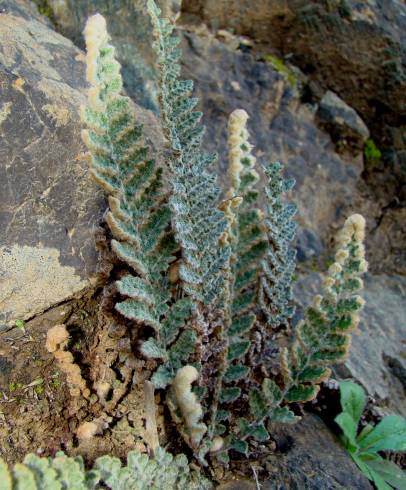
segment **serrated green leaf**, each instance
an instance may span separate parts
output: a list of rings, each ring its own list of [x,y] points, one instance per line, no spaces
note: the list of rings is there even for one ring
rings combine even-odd
[[[158,345],[156,340],[152,338],[150,338],[150,339],[142,343],[141,352],[147,357],[153,359],[165,359],[167,355],[166,351],[163,349]]]
[[[271,421],[271,422],[282,423],[286,423],[291,424],[295,423],[300,420],[301,417],[296,416],[293,412],[286,407],[277,407],[270,411],[269,417]]]
[[[319,390],[319,386],[309,385],[305,385],[299,384],[289,389],[285,396],[286,401],[290,403],[295,402],[306,402],[311,400],[316,397]]]
[[[244,315],[233,318],[232,323],[228,332],[227,333],[229,337],[238,336],[236,335],[241,335],[247,332],[252,328],[256,318],[254,314],[247,314],[249,315]]]
[[[178,339],[173,345],[170,350],[170,356],[171,362],[177,363],[181,362],[186,361],[189,357],[194,351],[196,346],[197,339],[195,330],[187,329],[182,332]]]
[[[252,429],[251,434],[254,439],[260,442],[263,442],[269,439],[269,434],[262,423],[254,425],[256,426]]]
[[[219,421],[224,421],[229,419],[231,415],[231,412],[227,410],[221,409],[217,411],[216,416],[216,421],[221,422]]]
[[[242,358],[246,353],[249,349],[250,343],[248,340],[240,340],[242,341],[237,341],[230,344],[228,349],[227,358],[230,362],[231,361]]]
[[[230,443],[229,447],[232,449],[245,455],[248,455],[248,444],[246,441],[242,440],[235,439]]]
[[[223,403],[229,403],[233,402],[240,397],[241,393],[241,389],[237,387],[226,387],[228,388],[223,388],[220,395],[220,402]]]
[[[390,416],[386,416],[383,420],[378,423],[376,427],[365,436],[359,443],[361,449],[376,452],[385,450],[402,451],[406,451],[406,421],[403,417],[396,415],[392,415]]]
[[[269,378],[265,378],[262,384],[262,391],[267,400],[267,403],[271,406],[275,405],[276,404],[281,401],[282,397],[282,393],[280,389],[276,383],[270,379]]]
[[[241,365],[230,365],[227,370],[224,376],[224,381],[228,383],[235,381],[237,381],[243,378],[248,374],[249,370],[249,368],[245,366]]]
[[[249,400],[250,412],[254,418],[257,420],[261,419],[266,416],[269,410],[268,403],[267,405],[267,400],[264,395],[259,389],[253,388],[249,393]]]

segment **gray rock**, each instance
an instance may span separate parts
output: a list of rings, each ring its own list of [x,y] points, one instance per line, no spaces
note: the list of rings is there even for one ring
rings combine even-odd
[[[267,460],[267,468],[271,474],[269,483],[264,485],[264,490],[348,490],[352,489],[363,490],[372,490],[372,486],[367,479],[358,469],[346,451],[340,445],[337,439],[316,415],[306,415],[301,421],[292,426],[279,424],[272,432],[277,444],[276,452],[271,454]]]
[[[389,410],[406,416],[406,278],[401,276],[373,275],[367,274],[365,281],[365,288],[362,294],[366,302],[359,329],[353,334],[349,358],[344,364],[337,367],[335,371],[340,378],[352,377],[367,390],[368,394],[382,402]],[[297,315],[299,319],[304,307],[310,304],[311,300],[320,290],[320,277],[316,272],[299,278],[295,285],[294,294],[300,305]]]
[[[192,14],[208,23],[214,30],[224,28],[238,34],[247,35],[260,42],[277,49],[284,55],[291,54],[291,61],[327,89],[332,90],[358,111],[368,125],[379,107],[385,108],[385,120],[398,121],[399,115],[406,111],[406,67],[406,5],[400,0],[374,0],[366,2],[351,0],[322,2],[315,0],[216,0],[183,0],[183,14]]]
[[[348,146],[353,149],[360,151],[363,149],[365,142],[370,136],[369,130],[355,110],[350,107],[339,97],[331,91],[327,91],[320,101],[317,116],[321,124],[330,134],[338,149],[344,150]]]
[[[2,89],[0,93],[0,179],[2,186],[0,197],[0,224],[3,231],[0,238],[0,324],[3,329],[13,324],[16,319],[26,319],[89,288],[94,283],[97,260],[94,239],[94,230],[100,220],[105,207],[103,195],[88,177],[88,170],[80,135],[82,127],[79,114],[80,105],[85,102],[85,69],[83,53],[68,40],[52,30],[47,21],[40,23],[40,17],[31,16],[30,3],[21,1],[3,3],[0,15],[0,82]],[[162,141],[155,133],[157,126],[145,111],[140,114],[140,120],[147,123],[149,133],[155,142]]]

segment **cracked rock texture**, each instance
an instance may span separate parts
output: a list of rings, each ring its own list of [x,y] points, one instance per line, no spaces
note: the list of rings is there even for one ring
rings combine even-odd
[[[0,2],[0,181],[3,189],[0,195],[0,224],[3,231],[0,238],[0,330],[8,328],[18,319],[27,319],[79,293],[94,283],[97,260],[94,238],[94,231],[100,220],[105,207],[102,193],[88,176],[88,167],[81,138],[80,106],[85,102],[85,75],[84,54],[72,42],[54,31],[47,20],[42,18],[31,4],[20,0]],[[149,128],[148,132],[156,143],[160,138],[156,136],[157,127],[151,115],[144,110],[140,116]]]

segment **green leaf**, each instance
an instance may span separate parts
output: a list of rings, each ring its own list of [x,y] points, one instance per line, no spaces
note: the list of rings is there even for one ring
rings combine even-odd
[[[358,443],[363,450],[373,451],[375,452],[385,450],[402,451],[406,451],[406,421],[403,417],[396,415],[390,415],[392,416],[387,416],[371,431]]]
[[[241,341],[237,341],[230,344],[229,347],[227,355],[227,359],[230,361],[241,358],[245,355],[249,348],[250,344],[251,343],[247,340],[243,340]]]
[[[158,367],[158,368],[151,378],[151,381],[157,389],[163,389],[167,387],[172,381],[175,375],[174,370],[170,369],[168,365],[165,364]]]
[[[342,410],[346,413],[350,415],[354,422],[356,426],[357,426],[361,417],[366,404],[366,397],[365,393],[363,389],[360,385],[347,381],[343,381],[339,383],[340,389],[340,399]]]
[[[246,441],[242,440],[234,439],[230,444],[230,448],[245,455],[248,455],[248,444]]]
[[[173,345],[170,350],[170,357],[171,361],[176,363],[179,362],[186,361],[189,357],[195,350],[197,339],[195,330],[188,329],[183,331],[176,342]]]
[[[269,378],[265,378],[262,385],[262,389],[263,393],[267,400],[268,404],[272,406],[276,404],[281,401],[282,397],[282,393],[280,389],[276,383],[270,379]]]
[[[322,380],[327,379],[330,375],[330,371],[328,368],[320,367],[306,367],[299,375],[298,380],[302,382],[318,383]]]
[[[232,323],[227,333],[229,337],[235,336],[237,335],[241,335],[249,331],[252,327],[257,317],[253,314],[248,315],[238,316],[237,318],[233,318]]]
[[[141,351],[146,357],[154,359],[165,359],[167,355],[166,351],[159,346],[154,338],[150,338],[150,339],[142,343]]]
[[[218,410],[216,416],[216,421],[222,421],[230,419],[231,413],[230,411],[221,409],[222,410]]]
[[[257,423],[251,432],[252,437],[258,441],[263,442],[269,439],[269,434],[262,423],[258,424]]]
[[[311,400],[316,397],[319,390],[319,386],[309,385],[304,385],[301,384],[291,387],[285,396],[286,401],[290,403],[295,402],[306,402]]]
[[[224,380],[228,383],[233,381],[237,381],[243,378],[248,374],[249,370],[249,368],[245,366],[239,365],[230,365],[227,370],[224,376]]]
[[[257,420],[261,419],[266,416],[269,410],[268,403],[267,405],[267,400],[264,395],[259,389],[253,388],[249,394],[249,400],[250,412],[255,419]]]
[[[223,403],[229,403],[233,402],[239,398],[241,394],[241,389],[237,387],[226,387],[228,388],[223,388],[220,395],[220,402]]]
[[[297,416],[290,410],[286,407],[277,407],[272,410],[269,415],[271,422],[282,423],[286,423],[291,424],[295,423],[300,420],[301,417]]]
[[[4,488],[4,490],[12,490],[12,482],[11,475],[8,470],[8,466],[7,465],[1,457],[0,460],[0,483],[1,481]]]
[[[356,436],[358,424],[354,420],[350,414],[346,412],[343,412],[335,418],[335,422],[339,425],[343,432],[346,438],[345,442],[347,449],[354,452],[358,445],[356,441]]]
[[[369,468],[387,483],[396,489],[402,490],[406,490],[406,473],[398,466],[394,462],[380,458],[373,460],[367,462]]]

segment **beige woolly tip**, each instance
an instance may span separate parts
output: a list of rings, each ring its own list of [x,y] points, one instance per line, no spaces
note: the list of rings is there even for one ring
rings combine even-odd
[[[229,157],[228,173],[231,185],[228,195],[228,197],[232,197],[238,189],[240,185],[240,175],[243,168],[241,163],[241,159],[243,155],[241,148],[241,145],[248,139],[248,132],[244,130],[249,116],[243,109],[237,109],[230,114],[228,124],[228,135]]]
[[[68,340],[69,334],[66,329],[65,325],[61,324],[62,325],[57,325],[48,330],[47,335],[46,343],[45,345],[48,352],[53,353]]]
[[[358,242],[359,241],[363,241],[365,237],[365,228],[366,224],[365,219],[362,215],[358,214],[353,214],[355,215],[352,215],[348,218],[347,219],[345,223],[344,228],[349,228],[351,227],[355,236]]]
[[[99,426],[94,422],[83,422],[78,428],[76,432],[78,439],[82,440],[86,440],[90,439],[96,435],[99,431]]]
[[[90,17],[87,22],[84,30],[84,34],[86,45],[86,49],[87,53],[86,58],[87,69],[86,74],[87,81],[92,84],[97,83],[97,58],[99,54],[100,48],[108,42],[109,38],[106,28],[106,22],[103,16],[99,14],[97,14]]]

